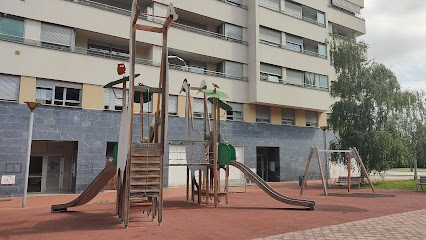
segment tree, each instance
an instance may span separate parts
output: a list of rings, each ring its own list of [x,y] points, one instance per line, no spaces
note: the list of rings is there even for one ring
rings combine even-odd
[[[394,166],[396,161],[400,161],[407,158],[409,151],[400,130],[400,113],[407,107],[407,95],[401,89],[393,72],[382,64],[366,59],[368,46],[363,42],[357,42],[349,40],[341,40],[334,37],[331,43],[331,50],[334,61],[334,67],[338,78],[331,86],[330,95],[338,100],[332,106],[332,111],[328,123],[338,137],[330,144],[333,149],[347,149],[352,146],[357,148],[368,171],[382,171]],[[341,155],[333,155],[334,159],[345,163],[348,161]]]

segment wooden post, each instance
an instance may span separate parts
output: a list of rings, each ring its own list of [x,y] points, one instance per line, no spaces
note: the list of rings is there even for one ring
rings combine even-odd
[[[306,184],[307,174],[308,176],[309,167],[313,152],[313,147],[311,147],[307,163],[305,171],[303,180],[300,193],[300,196],[302,196],[305,184]]]
[[[218,151],[218,123],[217,119],[218,117],[217,112],[218,102],[218,98],[214,98],[213,102],[214,102],[213,106],[213,110],[214,114],[213,115],[214,126],[213,135],[213,174],[214,194],[214,206],[217,207],[218,201],[218,191],[217,187],[218,187],[217,181],[218,175],[217,171]]]
[[[187,165],[187,177],[186,192],[186,200],[189,201],[189,176],[190,178],[189,173],[189,167]]]
[[[327,188],[326,183],[324,177],[322,166],[322,165],[319,152],[318,153],[318,149],[316,146],[315,148],[318,161],[319,168],[322,182],[324,190],[325,197],[327,198],[328,194],[327,193]]]
[[[348,154],[348,179],[347,183],[348,181],[348,185],[347,189],[349,193],[350,192],[351,178],[350,180],[351,176],[351,161],[352,157],[351,154]]]
[[[359,153],[356,148],[353,148],[352,151],[354,151],[356,155],[357,160],[358,160],[362,170],[364,173],[366,177],[373,192],[374,194],[375,192],[375,190],[373,184],[371,182],[369,177],[362,160],[359,154]]]
[[[229,196],[229,165],[226,169],[225,189],[226,193],[225,197],[226,199],[226,205],[228,205],[229,198],[228,194]]]

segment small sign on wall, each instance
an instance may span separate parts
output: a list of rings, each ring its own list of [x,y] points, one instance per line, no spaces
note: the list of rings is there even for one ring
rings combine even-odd
[[[1,180],[1,184],[4,185],[11,185],[15,184],[15,175],[2,175]]]

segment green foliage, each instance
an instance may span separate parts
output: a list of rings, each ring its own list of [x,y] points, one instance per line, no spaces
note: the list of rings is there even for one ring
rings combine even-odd
[[[405,190],[409,190],[414,191],[415,189],[415,180],[396,180],[394,181],[382,181],[374,182],[373,185],[375,189],[386,189]],[[360,186],[363,189],[370,189],[370,187],[368,184],[364,184]]]
[[[353,41],[342,41],[335,38],[331,44],[331,49],[334,60],[334,65],[337,75],[337,81],[332,84],[330,95],[338,100],[332,106],[332,111],[328,123],[335,133],[338,133],[338,138],[330,144],[333,149],[347,149],[352,146],[357,148],[368,171],[382,171],[395,166],[395,162],[407,159],[409,149],[400,130],[400,115],[407,105],[407,96],[401,89],[394,74],[382,64],[367,60],[366,56],[367,46],[364,42],[357,43]],[[346,163],[347,159],[341,155],[333,155],[334,159]]]

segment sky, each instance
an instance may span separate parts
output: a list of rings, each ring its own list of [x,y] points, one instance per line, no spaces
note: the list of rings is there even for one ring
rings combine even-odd
[[[366,20],[367,34],[359,38],[366,42],[369,46],[368,54],[369,58],[384,64],[394,72],[403,89],[420,90],[426,91],[426,0],[365,0],[365,6],[363,10],[363,15]]]

